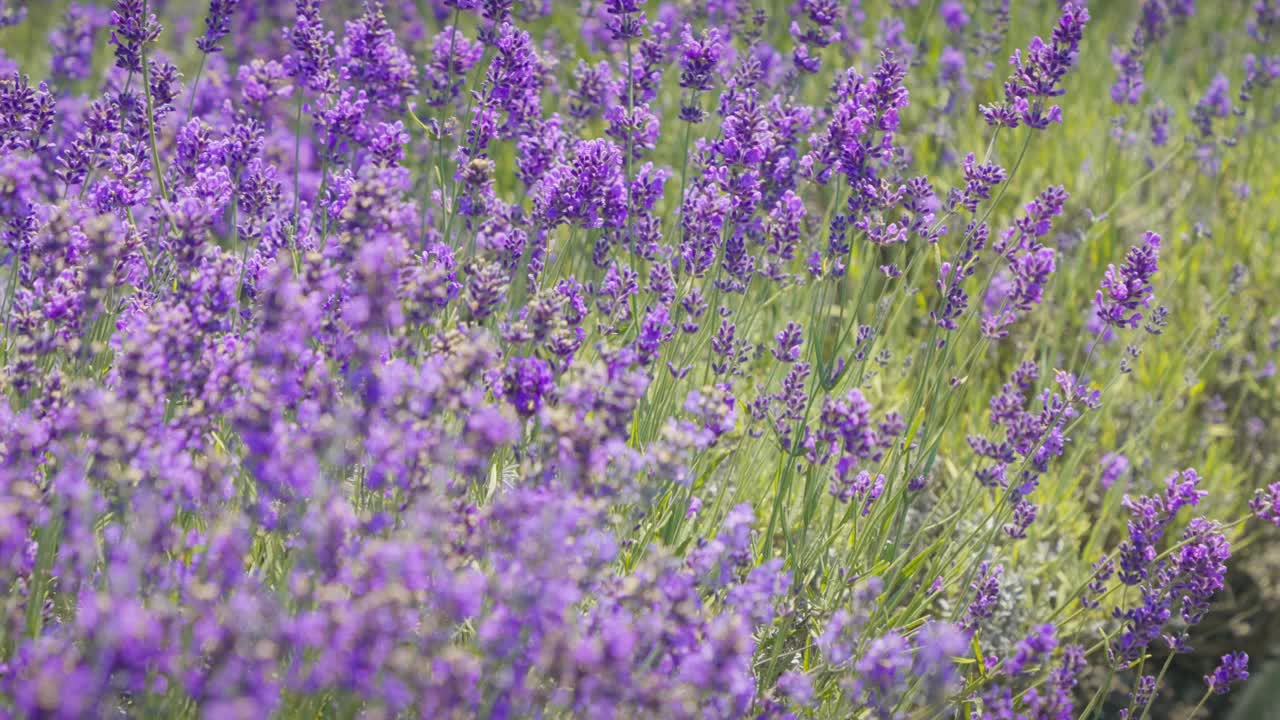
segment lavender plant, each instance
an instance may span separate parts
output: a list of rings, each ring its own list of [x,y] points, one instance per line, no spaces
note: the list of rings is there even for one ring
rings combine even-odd
[[[1274,372],[1280,337],[1272,268],[1249,260],[1271,250],[1271,220],[1256,199],[1277,189],[1263,162],[1276,137],[1280,5],[1261,0],[1243,12],[1209,12],[1190,0],[1122,4],[971,2],[714,2],[434,0],[350,3],[124,0],[0,10],[0,226],[4,239],[0,350],[0,717],[1092,718],[1157,716],[1185,688],[1176,665],[1209,637],[1238,553],[1266,553],[1280,523]],[[1192,714],[1223,711],[1227,689],[1249,678],[1249,654],[1234,646],[1192,676]],[[1207,37],[1234,65],[1201,67]]]

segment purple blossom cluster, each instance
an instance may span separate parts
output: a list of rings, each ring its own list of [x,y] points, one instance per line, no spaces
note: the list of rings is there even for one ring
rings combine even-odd
[[[748,2],[523,2],[464,0],[263,3],[211,0],[189,19],[175,3],[116,0],[109,9],[73,2],[48,35],[48,61],[0,55],[0,315],[0,608],[0,717],[302,717],[897,718],[968,712],[975,718],[1073,718],[1087,664],[1132,665],[1159,639],[1179,653],[1225,583],[1228,529],[1207,517],[1178,518],[1207,495],[1193,469],[1172,475],[1164,493],[1124,499],[1128,534],[1088,579],[1085,607],[1121,629],[1090,658],[1081,625],[1024,617],[1000,630],[1024,572],[1017,560],[1063,505],[1059,476],[1072,471],[1105,395],[1089,362],[1036,347],[1038,314],[1061,311],[1051,293],[1082,215],[1062,184],[1023,194],[995,136],[1051,129],[1091,17],[1082,3],[1061,3],[1051,35],[1013,53],[1002,101],[980,104],[986,60],[1004,43],[1010,4],[943,2],[935,15],[947,45],[934,60],[914,1],[867,13],[857,3],[799,0],[770,11]],[[1150,232],[1103,276],[1093,307],[1101,331],[1166,327],[1170,311],[1153,305],[1163,240]],[[956,145],[926,159],[914,101],[934,115],[991,124],[986,154]],[[1141,97],[1141,54],[1193,5],[1151,1],[1123,66],[1125,103]],[[1189,113],[1204,143],[1234,108],[1223,79]],[[965,413],[982,362],[1002,368],[983,424]],[[1146,476],[1119,448],[1100,460],[1101,487]],[[1205,682],[1214,694],[1247,677],[1247,657],[1232,653]],[[1249,505],[1259,519],[1280,525],[1280,484],[1269,485]],[[1280,76],[1270,55],[1250,60],[1250,89]],[[1267,39],[1279,23],[1260,10],[1253,35]],[[1141,596],[1107,601],[1111,578]],[[0,3],[0,26],[26,21]],[[936,60],[933,88],[917,72]]]
[[[1033,129],[1043,130],[1053,123],[1062,123],[1062,111],[1059,105],[1046,105],[1051,99],[1066,94],[1060,83],[1076,62],[1080,42],[1090,17],[1087,7],[1069,1],[1062,5],[1062,13],[1048,43],[1038,36],[1032,39],[1026,50],[1025,59],[1021,50],[1016,51],[1010,60],[1015,70],[1004,85],[1005,102],[982,106],[981,111],[987,123],[994,126],[1014,128],[1024,125]]]

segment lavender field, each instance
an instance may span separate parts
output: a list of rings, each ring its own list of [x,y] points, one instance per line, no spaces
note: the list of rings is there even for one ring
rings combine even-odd
[[[319,718],[1088,720],[1280,718],[1280,171],[1280,0],[395,0],[0,2],[0,718]]]

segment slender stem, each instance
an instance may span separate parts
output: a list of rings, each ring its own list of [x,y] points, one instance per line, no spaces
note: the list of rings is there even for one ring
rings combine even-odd
[[[459,191],[462,179],[456,170],[449,197],[442,197],[442,201],[450,208],[445,223],[445,231],[441,241],[449,244],[453,247],[459,247],[451,242],[452,227],[460,206]],[[477,95],[476,91],[482,77],[487,71],[491,56],[491,45],[486,45],[480,63],[476,66],[468,95],[468,101],[462,118],[471,118],[475,100]],[[468,156],[476,149],[469,142],[468,147]],[[442,169],[440,175],[440,180],[443,190],[444,178]],[[438,159],[443,167],[443,157]],[[468,248],[468,261],[471,253]]]
[[[1212,694],[1211,690],[1204,693],[1197,704],[1186,717],[1186,720],[1190,720],[1196,716],[1200,710],[1206,703]]]
[[[628,243],[631,250],[633,270],[634,268],[634,212],[632,206],[632,175],[634,123],[635,118],[634,73],[633,68],[634,54],[632,50],[632,39],[629,35],[626,42],[627,60],[627,72],[628,102],[624,117],[624,129],[626,133],[625,143],[626,183],[628,218]]]
[[[321,179],[316,198],[316,207],[312,209],[313,226],[318,222],[320,226],[320,249],[323,253],[327,237],[329,218],[328,206],[325,200],[325,194],[328,189],[328,151],[322,155],[320,169]]]
[[[1155,687],[1158,689],[1172,661],[1177,654],[1171,651],[1165,661],[1155,681]],[[1155,696],[1154,691],[1147,701],[1138,720],[1146,720]],[[1201,704],[1205,701],[1202,699]]]
[[[1105,681],[1092,696],[1089,702],[1079,716],[1080,720],[1091,717],[1096,717],[1095,708],[1101,713],[1102,705],[1099,703],[1109,690],[1116,670],[1112,667],[1109,667],[1107,676]]]
[[[152,94],[150,88],[148,62],[145,42],[141,44],[140,56],[147,111],[148,128],[151,154],[158,185],[162,199],[169,199],[163,177],[163,173],[157,148],[155,126],[154,108]],[[147,14],[147,6],[144,2],[143,11],[144,19]]]
[[[296,119],[295,123],[294,184],[293,183],[295,197],[294,208],[294,226],[290,244],[291,253],[296,257],[297,249],[297,239],[300,232],[300,210],[301,190],[299,185],[300,169],[300,140],[302,129],[302,117],[304,100],[302,88],[299,87]]]
[[[198,87],[208,55],[207,53],[202,53],[200,63],[191,86],[189,103],[184,120],[184,124],[191,119]]]
[[[461,5],[459,4],[455,9],[451,26],[449,50],[445,71],[445,96],[442,100],[436,130],[437,139],[434,157],[437,167],[437,172],[442,190],[444,183],[443,158],[444,126],[449,106],[452,102],[452,67],[454,62],[455,42],[460,15]],[[425,194],[421,212],[422,234],[425,243],[427,233],[427,216],[430,203],[431,186],[429,176],[424,179]]]
[[[4,299],[4,332],[3,337],[5,342],[7,342],[11,325],[12,305],[16,291],[19,261],[16,250],[12,255],[9,276]]]
[[[679,198],[677,220],[677,231],[683,216],[685,195],[687,185],[687,175],[690,139],[693,122],[686,122],[683,145],[681,173],[681,186]]]
[[[247,262],[251,243],[245,241],[241,254],[241,264],[235,296],[237,304],[243,302],[241,298],[247,267]],[[233,249],[235,242],[238,235],[238,222],[237,218],[238,210],[238,204],[237,197],[233,194],[231,210],[231,233],[232,241],[231,245]]]

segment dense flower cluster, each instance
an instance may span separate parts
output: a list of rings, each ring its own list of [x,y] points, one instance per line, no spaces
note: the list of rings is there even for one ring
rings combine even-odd
[[[1059,84],[1075,63],[1085,27],[1090,18],[1088,9],[1071,1],[1063,5],[1062,14],[1052,33],[1050,44],[1036,35],[1027,47],[1025,60],[1021,50],[1015,52],[1010,62],[1016,70],[1004,84],[1005,101],[1001,104],[982,106],[981,111],[988,124],[1012,128],[1022,125],[1035,129],[1043,130],[1053,123],[1062,121],[1062,111],[1058,105],[1044,105],[1050,99],[1066,94]]]
[[[1244,681],[1249,677],[1248,666],[1249,659],[1247,654],[1242,652],[1235,652],[1222,656],[1221,662],[1211,675],[1205,676],[1205,681],[1210,691],[1216,694],[1226,694],[1232,685]]]
[[[1162,305],[1201,250],[1143,229],[1174,222],[1155,212],[1134,223],[1100,213],[1094,182],[1027,171],[1030,139],[1063,131],[1061,102],[1099,102],[1076,83],[1091,13],[1081,2],[1048,3],[1034,14],[1052,32],[1013,52],[1001,99],[985,81],[1009,30],[1010,2],[872,3],[432,0],[364,3],[117,0],[107,9],[75,1],[51,22],[46,47],[0,53],[0,610],[0,717],[481,717],[702,718],[901,717],[1072,718],[1103,692],[1084,670],[1139,674],[1154,645],[1181,654],[1226,584],[1235,527],[1210,518],[1211,469],[1178,471],[1151,493],[1173,459],[1143,456],[1143,429],[1097,432],[1147,344],[1185,318]],[[1179,127],[1214,162],[1265,118],[1220,75],[1185,113],[1151,106],[1151,154]],[[1117,50],[1116,104],[1140,105],[1152,47],[1194,16],[1194,2],[1149,1],[1128,50]],[[1267,47],[1280,22],[1263,2],[1250,21],[1246,88],[1261,91],[1280,75]],[[1232,652],[1205,681],[1213,695],[1248,677],[1247,656]],[[1280,526],[1280,483],[1252,492],[1251,515]],[[1156,384],[1168,406],[1123,411],[1121,426],[1193,397]],[[33,19],[0,2],[0,34]],[[1159,688],[1140,678],[1134,699],[1145,707]],[[1160,174],[1147,156],[1132,190]],[[1221,319],[1209,347],[1221,348],[1230,323]],[[1093,340],[1074,349],[1059,327]],[[1097,531],[1074,521],[1096,512]]]

